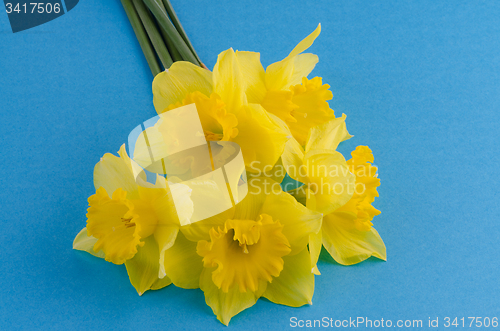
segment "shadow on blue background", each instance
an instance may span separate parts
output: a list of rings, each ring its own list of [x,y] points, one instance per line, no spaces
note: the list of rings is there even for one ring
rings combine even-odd
[[[406,2],[326,1],[233,2],[171,1],[204,63],[213,68],[218,53],[228,48],[259,51],[264,65],[280,60],[321,21],[323,31],[310,51],[320,56],[320,62],[313,73],[330,85],[335,97],[330,103],[337,115],[346,114],[349,131],[356,136],[339,147],[346,157],[358,145],[368,145],[373,150],[382,183],[375,206],[383,212],[373,222],[388,247],[388,262],[367,261],[349,268],[322,259],[312,307],[288,308],[263,300],[231,320],[230,329],[288,329],[291,317],[306,319],[363,317],[395,320],[439,318],[468,316],[499,317],[499,205],[500,43],[500,7],[498,2],[458,2],[410,1]],[[106,151],[116,153],[132,128],[154,115],[151,88],[152,77],[119,1],[84,0],[68,14],[34,29],[12,34],[6,14],[0,14],[0,96],[1,156],[0,199],[2,214],[0,237],[0,328],[87,329],[162,329],[223,328],[210,311],[200,290],[182,290],[173,286],[138,297],[123,268],[71,249],[73,238],[85,224],[87,197],[93,194],[92,169]]]

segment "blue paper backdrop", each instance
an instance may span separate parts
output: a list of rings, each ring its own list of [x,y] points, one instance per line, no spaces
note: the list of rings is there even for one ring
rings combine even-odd
[[[350,268],[322,260],[312,307],[288,308],[263,300],[231,320],[231,329],[289,329],[291,316],[303,319],[366,317],[375,320],[423,320],[424,327],[437,316],[442,330],[445,317],[480,317],[500,317],[499,183],[500,67],[500,3],[496,1],[384,1],[189,1],[171,0],[201,58],[212,69],[218,53],[228,48],[260,51],[264,66],[281,59],[321,21],[323,31],[310,51],[319,55],[320,61],[313,73],[330,85],[335,97],[330,104],[338,116],[346,112],[348,128],[355,137],[339,147],[346,156],[357,145],[369,145],[374,153],[382,183],[375,206],[383,212],[373,222],[388,247],[388,262],[372,259]],[[0,195],[0,329],[224,329],[205,304],[202,291],[171,287],[139,297],[129,282],[125,269],[71,249],[73,238],[85,224],[87,197],[93,193],[92,175],[94,166],[105,152],[116,152],[136,125],[154,115],[151,87],[152,76],[119,1],[82,0],[71,12],[36,28],[12,34],[6,12],[0,12],[0,124],[1,128]]]

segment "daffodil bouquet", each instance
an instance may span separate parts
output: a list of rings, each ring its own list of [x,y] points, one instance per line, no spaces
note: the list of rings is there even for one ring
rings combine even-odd
[[[353,265],[373,256],[386,260],[386,250],[382,240],[372,225],[373,217],[381,213],[372,206],[380,183],[371,150],[366,146],[358,146],[347,161],[336,149],[341,142],[351,137],[346,128],[346,114],[336,118],[327,101],[333,98],[328,85],[323,83],[321,77],[306,78],[319,60],[316,55],[305,52],[321,32],[319,27],[299,43],[283,60],[270,65],[264,70],[258,53],[230,49],[220,53],[212,71],[204,68],[199,60],[164,63],[166,70],[156,74],[153,83],[153,104],[159,115],[135,128],[116,155],[105,154],[94,168],[95,193],[88,198],[87,225],[75,238],[73,247],[116,264],[125,264],[131,283],[140,295],[149,290],[157,290],[172,284],[185,289],[201,289],[209,306],[220,321],[227,325],[233,316],[254,304],[261,296],[277,304],[298,307],[312,303],[315,276],[321,275],[316,265],[323,246],[340,265]]]

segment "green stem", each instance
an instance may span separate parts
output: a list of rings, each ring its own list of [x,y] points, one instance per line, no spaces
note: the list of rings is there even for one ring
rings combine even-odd
[[[189,47],[174,26],[163,10],[162,6],[161,6],[154,0],[143,0],[144,2],[151,11],[160,25],[164,28],[166,32],[171,38],[180,54],[184,60],[191,62],[197,65],[201,65],[200,64]]]
[[[135,7],[146,30],[149,37],[164,68],[167,69],[171,66],[173,62],[168,50],[159,32],[152,16],[148,9],[141,0],[132,0]]]
[[[178,18],[169,0],[162,0],[168,14],[173,24],[196,58],[199,63],[202,64],[202,63],[193,46],[189,39]]]
[[[174,62],[183,60],[182,57],[176,47],[171,38],[165,30],[161,25],[159,25],[160,29],[160,31],[162,34],[166,45],[174,61]],[[162,8],[162,12],[166,13],[166,10],[161,1],[162,0],[155,0]]]
[[[161,69],[156,58],[154,50],[139,17],[131,1],[132,0],[121,0],[122,5],[125,11],[134,31],[152,73],[154,77],[161,72]]]
[[[171,55],[174,62],[178,61],[182,61],[183,59],[172,40],[168,34],[162,26],[160,26],[160,30],[162,34],[167,47]]]

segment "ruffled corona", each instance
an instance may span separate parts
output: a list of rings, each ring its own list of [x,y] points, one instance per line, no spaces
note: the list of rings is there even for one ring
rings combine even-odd
[[[380,180],[377,177],[377,168],[371,164],[374,160],[372,152],[367,146],[359,146],[351,153],[352,157],[347,163],[351,172],[356,175],[356,184],[353,196],[346,204],[333,212],[325,216],[322,229],[323,239],[323,244],[333,258],[339,263],[346,265],[358,263],[372,256],[386,260],[386,248],[381,238],[373,227],[372,221],[375,216],[380,214],[380,211],[373,207],[371,204],[378,195],[377,188],[380,184]]]
[[[299,106],[298,106],[292,102],[293,92],[288,90],[284,90],[276,91],[271,90],[267,91],[266,95],[262,101],[261,104],[267,111],[277,116],[288,124],[291,123],[298,122],[292,114]]]
[[[377,187],[380,186],[380,180],[377,176],[377,168],[371,164],[375,161],[371,150],[366,146],[358,146],[351,154],[352,158],[346,162],[350,169],[350,172],[356,175],[356,189],[353,198],[360,198],[370,204],[374,201],[375,197],[378,197]]]
[[[89,207],[87,215],[87,231],[89,236],[93,236],[98,239],[94,246],[94,251],[97,252],[102,249],[105,255],[105,260],[117,264],[121,264],[134,256],[137,252],[137,246],[145,245],[140,240],[141,225],[137,222],[138,215],[133,212],[133,205],[126,198],[127,192],[119,188],[113,194],[110,199],[105,189],[100,187],[97,192],[88,199],[89,203]]]
[[[283,268],[284,263],[282,257],[290,253],[290,244],[282,231],[283,227],[279,221],[275,221],[268,214],[260,214],[258,221],[246,220],[227,220],[223,228],[210,230],[210,242],[203,240],[198,243],[197,250],[198,254],[203,257],[204,268],[218,267],[212,273],[212,280],[217,287],[226,293],[235,285],[239,286],[239,292],[257,291],[260,280],[272,282],[273,277],[278,277]]]
[[[371,222],[375,216],[380,214],[380,211],[373,207],[371,204],[378,195],[377,188],[380,184],[380,180],[377,176],[377,168],[371,164],[374,160],[372,152],[367,146],[358,146],[351,154],[352,158],[346,162],[349,167],[350,172],[356,175],[356,182],[353,196],[349,202],[335,211],[333,217],[341,217],[346,218],[346,214],[351,216],[346,219],[351,219],[353,224],[358,231],[370,231],[373,224]]]
[[[302,84],[291,86],[290,89],[293,93],[292,103],[296,106],[291,113],[295,121],[290,121],[288,125],[293,135],[301,145],[305,144],[310,128],[320,125],[334,118],[334,111],[329,106],[327,101],[332,99],[333,95],[328,84],[322,84],[322,77],[315,77],[310,80],[306,77],[302,77]]]
[[[206,140],[210,141],[229,140],[236,137],[238,133],[238,129],[236,128],[238,121],[234,114],[227,113],[225,104],[217,93],[212,93],[209,97],[198,91],[189,93],[183,101],[170,105],[166,110],[166,111],[190,104],[195,103],[205,134]]]
[[[356,174],[356,184],[353,196],[348,203],[336,211],[337,216],[347,213],[356,216],[353,220],[355,227],[360,231],[370,231],[372,224],[371,222],[375,216],[380,214],[380,211],[373,207],[371,204],[378,195],[377,188],[380,184],[380,180],[377,176],[377,168],[371,164],[374,160],[372,152],[367,146],[358,146],[351,154],[352,158],[347,162],[351,173]]]

